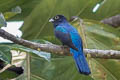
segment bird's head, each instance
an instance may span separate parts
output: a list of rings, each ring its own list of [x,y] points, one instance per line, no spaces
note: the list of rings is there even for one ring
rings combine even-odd
[[[51,22],[55,25],[58,25],[67,21],[67,19],[62,15],[57,15],[55,16],[48,21]]]

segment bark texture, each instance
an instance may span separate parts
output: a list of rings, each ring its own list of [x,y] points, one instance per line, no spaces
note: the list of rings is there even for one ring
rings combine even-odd
[[[31,48],[36,50],[40,49],[41,51],[50,52],[55,54],[64,55],[70,56],[69,48],[63,48],[63,46],[56,45],[54,44],[41,44],[37,43],[22,39],[22,38],[15,37],[15,36],[9,33],[2,29],[0,29],[0,36],[4,38],[12,41],[17,44],[22,45],[26,47]],[[97,58],[112,59],[120,59],[120,51],[110,50],[104,50],[90,49],[84,49],[84,51],[85,55],[90,54],[92,58]]]

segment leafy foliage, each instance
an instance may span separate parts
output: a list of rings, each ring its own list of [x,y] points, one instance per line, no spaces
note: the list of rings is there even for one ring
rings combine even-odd
[[[4,17],[2,13],[0,13],[0,27],[4,26],[8,25],[7,24]]]
[[[88,59],[88,61],[92,71],[92,74],[89,76],[84,76],[78,73],[74,65],[74,61],[73,61],[72,57],[58,56],[53,57],[50,62],[46,61],[39,57],[32,54],[33,55],[28,55],[30,56],[29,58],[31,61],[29,66],[30,72],[30,76],[27,72],[28,77],[29,75],[32,80],[36,79],[41,80],[39,79],[52,80],[62,79],[66,80],[70,79],[72,80],[76,79],[75,80],[83,79],[88,80],[97,80],[95,79],[101,80],[105,80],[103,79],[110,80],[114,80],[119,79],[119,74],[118,74],[115,73],[114,72],[118,71],[118,73],[119,73],[119,67],[118,65],[120,65],[119,62],[116,62],[116,65],[114,65],[115,69],[114,70],[112,66],[110,69],[111,64],[117,60],[112,60],[94,59]],[[88,48],[106,49],[114,49],[115,47],[112,47],[115,46],[117,50],[117,46],[118,45],[120,44],[119,42],[120,42],[118,38],[119,38],[119,31],[115,29],[92,20],[93,21],[88,20],[84,20],[84,25],[83,23],[82,27],[85,27],[86,36],[87,40]],[[78,23],[80,22],[78,21],[71,23],[78,28],[78,32],[80,28],[79,29],[80,25]],[[107,43],[106,43],[105,39],[111,42]],[[116,44],[116,41],[113,41],[117,39],[118,44]],[[101,30],[103,32],[101,33],[106,33],[104,34],[100,34]],[[68,76],[72,75],[71,76],[71,77]],[[111,30],[112,28],[112,32]],[[111,47],[110,45],[112,45]],[[32,65],[33,64],[35,65]],[[42,75],[39,75],[40,74]]]
[[[0,44],[0,59],[8,63],[11,63],[11,59],[12,59],[10,51],[10,48],[6,46],[1,46]]]
[[[120,4],[119,6],[120,1],[118,0],[115,1],[111,0],[94,0],[90,1],[86,0],[9,0],[11,1],[5,0],[1,0],[0,11],[4,13],[5,17],[8,20],[24,20],[25,22],[21,30],[23,31],[23,38],[31,40],[38,39],[37,41],[38,43],[41,38],[51,42],[59,44],[58,40],[54,38],[53,33],[53,29],[52,25],[48,22],[49,18],[57,14],[61,14],[65,15],[68,19],[72,16],[76,16],[80,17],[84,19],[82,24],[80,26],[80,22],[79,20],[72,23],[78,30],[81,34],[81,27],[84,28],[86,43],[88,48],[107,49],[114,49],[119,50],[120,48],[120,33],[118,30],[111,27],[107,25],[102,24],[97,21],[104,19],[104,18],[112,16],[116,14],[120,13]],[[26,52],[27,54],[26,58],[23,63],[24,70],[24,74],[23,74],[16,78],[19,80],[30,80],[28,79],[35,80],[85,80],[115,80],[119,79],[120,70],[119,65],[120,65],[119,60],[115,60],[89,59],[88,57],[88,61],[92,71],[92,74],[89,76],[85,76],[78,73],[75,67],[72,57],[53,55],[52,53],[52,57],[51,61],[48,61],[44,59],[37,55],[35,55],[33,50],[17,45],[14,45],[14,46],[10,44],[11,45],[7,45],[8,47],[0,45],[0,55],[4,56],[0,58],[1,59],[5,61],[5,62],[10,63],[11,59],[10,50],[9,47],[11,47],[11,48],[22,52]],[[14,8],[19,5],[22,10],[22,14],[17,14],[13,12],[12,13],[12,8]],[[96,4],[102,2],[103,2],[100,7],[95,14],[92,11]],[[114,3],[115,5],[111,7],[111,3],[112,5]],[[6,80],[7,79],[9,75],[6,76]],[[46,43],[44,40],[42,43]],[[3,73],[6,74],[10,74],[8,73]],[[80,35],[83,37],[85,36]]]

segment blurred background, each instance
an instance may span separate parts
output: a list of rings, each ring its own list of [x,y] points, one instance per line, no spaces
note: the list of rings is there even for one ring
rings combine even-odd
[[[58,14],[61,14],[67,17],[68,20],[70,20],[72,16],[77,16],[77,20],[70,21],[71,24],[77,28],[83,40],[84,44],[84,48],[94,49],[111,50],[111,49],[116,50],[120,50],[120,0],[0,0],[0,13],[1,11],[0,20],[0,27],[10,33],[18,37],[24,38],[24,39],[39,43],[48,43],[61,44],[54,36],[53,30],[53,26],[52,24],[48,22],[50,18]],[[87,59],[92,72],[92,74],[88,76],[82,75],[78,73],[73,60],[71,56],[64,56],[56,55],[45,52],[38,51],[27,48],[13,43],[11,41],[0,38],[0,70],[5,69],[4,71],[0,72],[0,80],[55,80],[120,80],[120,60],[118,59],[102,59],[92,58],[88,57]],[[4,68],[10,64],[11,66],[7,68]],[[7,26],[3,23],[7,22]],[[3,22],[2,21],[4,15],[4,22]],[[14,69],[18,67],[17,71]]]

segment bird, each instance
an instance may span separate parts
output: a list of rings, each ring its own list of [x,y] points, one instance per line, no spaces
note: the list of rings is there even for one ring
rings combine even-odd
[[[50,19],[49,18],[49,22],[53,23],[54,31],[54,33],[57,39],[58,39],[62,42],[63,46],[65,45],[69,47],[70,49],[70,53],[71,53],[73,57],[78,70],[81,74],[87,75],[91,74],[91,72],[86,59],[84,54],[83,49],[82,40],[76,28],[71,25],[66,18],[67,17],[65,17],[62,15],[57,15],[55,16]]]

